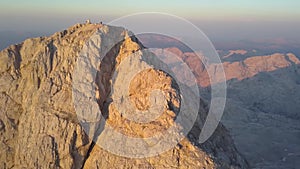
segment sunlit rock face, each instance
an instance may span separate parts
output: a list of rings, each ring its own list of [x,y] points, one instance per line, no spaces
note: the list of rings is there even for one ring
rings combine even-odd
[[[29,39],[20,44],[11,46],[0,52],[0,150],[1,154],[0,161],[0,166],[5,169],[12,168],[248,168],[247,162],[239,155],[227,130],[220,124],[212,137],[203,144],[199,144],[197,139],[208,111],[208,105],[203,101],[201,102],[196,120],[190,134],[170,149],[154,156],[143,158],[130,158],[117,155],[103,148],[96,143],[107,136],[107,126],[111,126],[114,130],[129,136],[144,138],[154,135],[165,130],[172,125],[178,125],[179,129],[181,124],[176,124],[176,118],[182,102],[181,91],[171,75],[153,67],[147,63],[147,57],[155,55],[151,53],[141,52],[143,45],[126,30],[122,28],[98,24],[85,23],[73,26],[64,31],[56,33],[52,36]],[[103,59],[95,63],[96,77],[89,77],[86,73],[81,76],[88,83],[94,83],[95,87],[91,94],[92,98],[103,116],[98,114],[94,117],[99,120],[93,125],[88,124],[89,132],[82,124],[82,117],[78,117],[78,105],[74,105],[74,90],[83,91],[87,88],[74,88],[73,82],[79,76],[74,76],[75,67],[80,61],[79,57],[84,47],[89,45],[94,48]],[[155,121],[147,123],[135,123],[125,118],[117,108],[124,106],[128,109],[128,103],[143,113],[148,112],[149,117],[158,117]],[[130,68],[139,67],[143,65],[149,68],[134,75],[127,88],[120,83],[126,79],[126,73],[130,73]],[[116,97],[123,89],[128,91],[128,102],[124,102]],[[108,53],[103,56],[103,51],[108,46],[112,46]],[[96,39],[92,44],[87,44],[92,36]],[[107,144],[114,145],[119,144],[111,139]],[[151,109],[151,105],[162,105],[157,109]],[[131,64],[121,65],[129,58]],[[112,83],[116,78],[120,80],[119,83]],[[150,142],[141,146],[150,146]],[[79,112],[80,116],[85,112]],[[201,100],[193,100],[197,102]],[[115,44],[120,39],[119,43]]]

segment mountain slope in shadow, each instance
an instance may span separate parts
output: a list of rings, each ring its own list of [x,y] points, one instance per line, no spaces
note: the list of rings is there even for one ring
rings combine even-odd
[[[228,91],[226,107],[222,122],[230,130],[238,149],[249,161],[252,167],[261,168],[294,168],[300,165],[299,161],[300,157],[299,150],[300,152],[300,117],[299,108],[300,102],[299,68],[292,66],[291,67],[279,69],[272,72],[263,72],[258,74],[253,77],[242,80],[232,80],[228,81]]]
[[[210,101],[211,82],[209,78],[209,73],[220,79],[220,81],[226,80],[227,84],[227,102],[222,122],[232,135],[239,151],[244,155],[249,162],[252,168],[262,168],[266,169],[277,168],[295,168],[300,165],[300,144],[300,75],[300,62],[297,56],[291,53],[275,53],[265,54],[265,52],[253,50],[243,50],[219,51],[224,70],[226,75],[225,79],[221,77],[222,73],[215,71],[219,64],[215,63],[209,63],[209,59],[200,52],[192,52],[183,44],[171,45],[177,42],[173,40],[168,47],[160,50],[172,53],[183,60],[191,69],[196,77],[201,90],[201,96]],[[143,37],[144,42],[148,40],[147,44],[151,47],[155,47],[159,44],[167,44],[168,41],[160,42],[164,39],[154,38],[148,38]],[[171,61],[169,62],[173,64],[180,64],[179,62],[175,63]],[[179,70],[178,74],[182,73]]]

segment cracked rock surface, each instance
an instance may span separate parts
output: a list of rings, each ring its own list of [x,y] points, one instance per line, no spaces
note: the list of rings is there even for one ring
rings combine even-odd
[[[98,130],[99,124],[93,126],[95,130],[91,130],[93,138],[89,137],[91,133],[86,133],[80,124],[74,107],[72,95],[72,83],[74,79],[73,73],[83,46],[90,37],[100,32],[98,39],[91,45],[99,47],[100,52],[105,45],[112,45],[116,39],[123,39],[131,33],[122,28],[98,24],[87,23],[74,25],[67,30],[56,33],[49,37],[43,37],[28,39],[20,44],[13,45],[0,52],[0,168],[6,169],[13,168],[125,168],[248,168],[248,164],[237,151],[227,130],[220,124],[212,137],[204,144],[198,144],[197,139],[209,108],[203,101],[200,105],[198,116],[190,134],[173,148],[157,156],[144,158],[127,158],[113,154],[101,148],[95,143],[102,133]],[[138,109],[143,110],[149,108],[151,102],[160,101],[160,99],[155,100],[144,99],[151,95],[150,89],[158,89],[163,90],[167,100],[164,104],[164,111],[161,117],[154,123],[144,126],[126,121],[115,108],[119,101],[112,101],[113,96],[111,80],[114,72],[126,57],[143,48],[136,38],[132,37],[121,41],[110,50],[105,59],[98,63],[99,67],[95,81],[95,101],[106,118],[106,123],[111,125],[117,130],[129,135],[146,137],[166,128],[173,123],[176,112],[180,105],[179,92],[171,77],[158,69],[150,69],[141,73],[133,79],[130,85],[130,99]],[[157,82],[156,86],[149,82]],[[111,144],[116,144],[112,140]]]

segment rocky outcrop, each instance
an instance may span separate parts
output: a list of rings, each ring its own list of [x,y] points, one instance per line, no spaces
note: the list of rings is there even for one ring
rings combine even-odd
[[[1,149],[0,166],[3,168],[80,168],[84,160],[91,141],[78,124],[75,112],[72,103],[72,70],[76,60],[80,47],[101,25],[76,25],[62,32],[57,33],[50,37],[46,37],[29,39],[20,44],[7,48],[0,53],[0,89],[1,94],[0,98],[1,106],[0,116],[3,126],[1,132]]]
[[[11,46],[0,52],[0,150],[1,154],[0,161],[0,166],[5,169],[12,168],[248,168],[247,162],[239,155],[226,129],[220,124],[213,136],[205,144],[199,144],[197,139],[208,111],[207,105],[203,102],[200,106],[196,123],[188,136],[173,148],[157,156],[144,158],[129,158],[116,155],[100,147],[96,143],[105,133],[106,125],[101,133],[98,129],[96,124],[92,139],[80,124],[74,107],[72,95],[72,83],[74,79],[74,70],[83,47],[91,36],[95,36],[99,39],[90,45],[99,49],[100,53],[106,45],[114,45],[102,61],[98,63],[97,78],[90,80],[98,85],[95,91],[96,102],[104,115],[106,124],[109,124],[116,130],[132,136],[147,137],[175,123],[176,114],[180,106],[180,92],[170,76],[164,72],[154,68],[143,72],[132,80],[129,91],[131,101],[140,110],[146,110],[154,100],[148,99],[151,89],[160,89],[166,97],[163,115],[154,122],[143,125],[129,121],[120,114],[116,108],[120,102],[112,100],[114,96],[113,91],[120,88],[111,88],[114,70],[119,70],[119,66],[125,58],[137,52],[136,61],[142,62],[142,53],[138,53],[143,47],[126,29],[99,24],[85,23],[87,24],[78,24],[64,31],[55,34],[49,37],[44,37],[29,39],[20,44]],[[116,45],[112,44],[116,39],[125,39]],[[118,144],[111,140],[110,144]],[[82,76],[88,80],[90,78]]]

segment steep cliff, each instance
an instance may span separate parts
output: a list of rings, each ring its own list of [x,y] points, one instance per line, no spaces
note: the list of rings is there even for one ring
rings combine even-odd
[[[72,83],[74,79],[74,69],[83,46],[88,46],[87,42],[93,35],[99,39],[90,45],[101,51],[107,45],[113,45],[105,59],[98,63],[97,78],[92,80],[97,84],[96,92],[96,102],[104,115],[105,121],[118,131],[132,136],[147,137],[158,131],[166,129],[171,124],[175,123],[174,118],[179,107],[179,91],[169,75],[162,71],[155,69],[150,69],[135,77],[131,83],[129,92],[132,101],[137,108],[143,110],[149,108],[149,100],[145,99],[149,96],[152,89],[160,89],[170,96],[165,104],[165,111],[157,121],[143,126],[129,121],[122,117],[115,108],[120,103],[111,99],[113,97],[111,85],[114,70],[117,70],[124,59],[143,48],[142,44],[134,37],[129,37],[129,32],[122,28],[98,24],[78,24],[68,29],[48,37],[43,37],[25,40],[22,44],[13,45],[0,52],[0,150],[1,154],[0,161],[0,167],[5,169],[12,168],[248,168],[247,162],[239,155],[227,130],[220,124],[212,137],[205,144],[198,144],[197,139],[208,110],[207,106],[203,101],[200,106],[197,120],[190,134],[173,148],[157,156],[144,158],[128,158],[116,155],[105,150],[95,143],[103,134],[96,129],[93,134],[93,139],[85,132],[79,121],[74,107],[72,95]],[[114,46],[113,42],[117,39],[125,39]],[[136,59],[141,62],[142,57],[141,53]],[[111,140],[111,144],[118,144]]]

